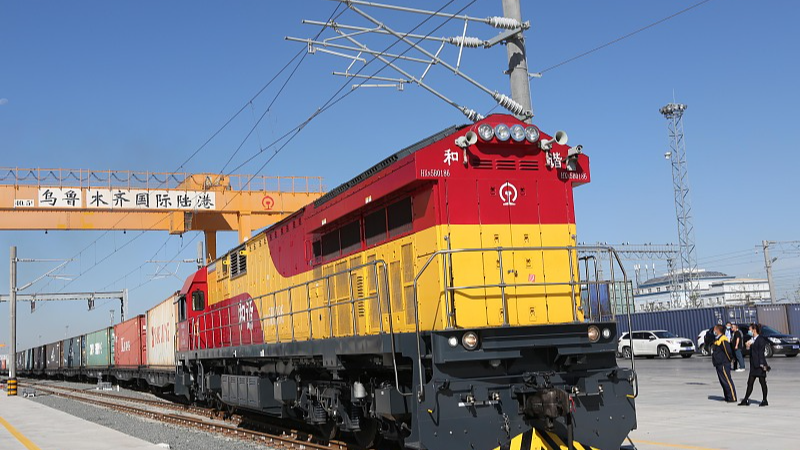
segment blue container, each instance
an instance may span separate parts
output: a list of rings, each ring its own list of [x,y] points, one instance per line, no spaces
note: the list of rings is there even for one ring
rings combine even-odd
[[[758,322],[760,321],[757,308],[755,307],[737,306],[735,307],[726,307],[726,317],[725,322],[730,322],[734,323],[747,324]]]
[[[632,326],[634,330],[666,330],[695,342],[699,333],[717,324],[723,323],[728,320],[729,312],[723,307],[686,309],[666,311],[646,312],[631,314]],[[628,332],[627,315],[617,315],[618,333]],[[735,314],[745,311],[730,311]]]
[[[788,322],[789,334],[796,336],[800,336],[800,304],[791,304],[786,306],[786,310],[787,318]]]
[[[81,347],[81,336],[65,339],[62,344],[63,354],[62,363],[62,367],[67,368],[79,368],[81,365],[82,356]]]
[[[589,307],[590,320],[599,321],[608,321],[613,319],[612,308],[610,298],[610,287],[608,283],[603,283],[598,285],[594,284],[590,285],[588,290],[582,291],[584,303],[588,303]]]
[[[782,333],[788,333],[789,331],[787,312],[786,312],[788,305],[782,304],[770,304],[768,305],[760,305],[756,307],[758,312],[758,321],[763,325],[769,326],[769,327]]]

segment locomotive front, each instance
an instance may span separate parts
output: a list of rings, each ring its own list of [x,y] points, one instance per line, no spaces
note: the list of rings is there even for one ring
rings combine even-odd
[[[577,246],[572,192],[573,186],[590,182],[589,161],[580,146],[566,147],[566,133],[558,132],[551,138],[509,116],[492,116],[430,147],[416,158],[419,175],[439,175],[433,188],[439,211],[438,246],[428,249],[416,247],[421,255],[416,284],[419,327],[430,332],[429,346],[430,358],[417,361],[421,383],[414,383],[419,440],[425,448],[559,448],[574,441],[574,448],[618,449],[635,423],[633,371],[616,366],[614,309],[624,305],[631,291],[612,249]],[[612,275],[604,280],[601,272]]]

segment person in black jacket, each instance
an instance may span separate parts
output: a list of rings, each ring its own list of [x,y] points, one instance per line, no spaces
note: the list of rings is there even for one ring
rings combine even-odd
[[[733,352],[734,358],[732,362],[732,371],[741,372],[745,370],[744,358],[742,353],[744,348],[744,337],[742,332],[736,324],[732,324],[732,328],[731,347]]]
[[[749,398],[752,393],[755,380],[758,379],[761,387],[763,399],[759,406],[768,406],[767,396],[768,390],[766,379],[767,373],[770,369],[765,356],[766,338],[760,337],[761,328],[761,324],[751,324],[749,333],[753,336],[752,340],[747,342],[747,347],[750,351],[750,371],[747,384],[747,389],[745,397],[741,401],[740,406],[750,406]]]
[[[731,403],[737,401],[735,387],[732,380],[731,373],[731,361],[733,357],[729,339],[725,336],[723,326],[717,325],[706,334],[705,343],[712,348],[712,363],[716,370],[720,384],[723,390],[725,401]]]

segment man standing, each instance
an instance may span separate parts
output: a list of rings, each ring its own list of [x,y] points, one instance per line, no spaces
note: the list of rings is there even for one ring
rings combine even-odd
[[[741,372],[745,371],[744,366],[744,359],[743,355],[744,341],[742,332],[736,324],[733,324],[731,329],[732,331],[731,345],[734,357],[733,364],[733,370],[737,372]]]
[[[725,326],[724,334],[728,339],[730,341],[732,337],[732,333],[731,328],[732,330],[732,324],[731,322],[727,322]]]
[[[737,401],[736,393],[731,374],[731,361],[733,357],[729,340],[725,335],[723,325],[715,325],[713,329],[706,334],[705,343],[712,348],[712,363],[716,370],[720,384],[723,390],[725,401],[731,403]]]
[[[763,400],[758,406],[768,406],[767,397],[768,389],[766,381],[766,376],[770,368],[766,361],[765,350],[767,344],[765,338],[760,338],[761,324],[751,324],[749,333],[753,336],[752,340],[747,342],[747,347],[750,351],[750,371],[748,379],[746,395],[739,405],[742,406],[750,406],[749,398],[752,393],[755,379],[758,378],[762,391]]]

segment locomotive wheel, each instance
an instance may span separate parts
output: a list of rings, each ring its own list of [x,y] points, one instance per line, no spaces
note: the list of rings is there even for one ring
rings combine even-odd
[[[322,424],[317,425],[316,427],[322,439],[328,441],[332,440],[335,438],[338,431],[338,427],[335,421],[330,420]]]
[[[354,438],[359,446],[368,449],[373,447],[377,443],[379,435],[378,433],[379,425],[377,420],[371,419],[363,418],[360,425],[360,430],[353,432]]]

